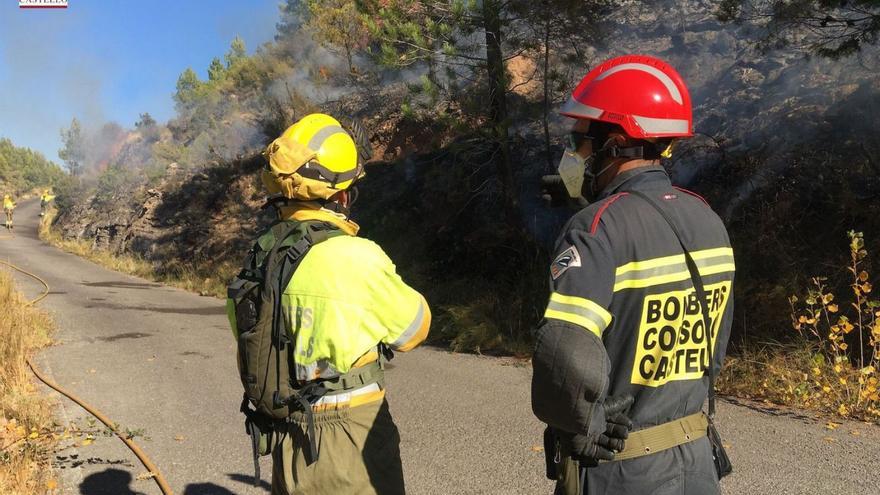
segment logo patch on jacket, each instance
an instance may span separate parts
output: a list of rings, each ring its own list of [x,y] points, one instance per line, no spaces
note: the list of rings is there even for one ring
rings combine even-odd
[[[653,387],[659,387],[671,381],[700,379],[708,366],[707,335],[711,336],[714,352],[722,318],[725,312],[731,289],[731,281],[725,281],[705,286],[709,311],[710,333],[706,330],[699,301],[693,289],[675,291],[645,296],[643,306],[631,379],[632,384]]]
[[[553,280],[557,279],[567,270],[572,267],[581,267],[581,260],[578,251],[574,246],[570,246],[570,247],[557,256],[557,257],[550,266],[551,276]]]

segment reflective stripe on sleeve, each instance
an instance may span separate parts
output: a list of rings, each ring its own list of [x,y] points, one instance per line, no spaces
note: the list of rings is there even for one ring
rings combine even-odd
[[[642,288],[674,282],[688,280],[690,276],[683,254],[627,263],[617,268],[616,271],[614,292],[625,289]],[[732,249],[728,247],[696,251],[691,254],[702,276],[735,271],[735,266]]]
[[[610,313],[600,305],[588,299],[560,294],[553,292],[544,315],[545,318],[561,320],[581,326],[593,333],[600,338],[605,328],[611,323],[612,317]]]
[[[430,311],[424,298],[420,296],[420,304],[415,318],[399,337],[395,341],[390,344],[393,349],[405,352],[414,348],[426,338],[430,324],[431,318]]]

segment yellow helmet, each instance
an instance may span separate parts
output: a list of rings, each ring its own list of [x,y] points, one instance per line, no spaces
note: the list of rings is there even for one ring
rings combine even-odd
[[[262,180],[270,194],[279,194],[289,199],[309,201],[329,198],[339,192],[347,189],[358,179],[363,176],[363,167],[359,164],[357,148],[352,138],[337,120],[328,115],[318,113],[305,116],[286,130],[282,135],[270,144],[264,154],[268,161],[268,168],[262,172]]]

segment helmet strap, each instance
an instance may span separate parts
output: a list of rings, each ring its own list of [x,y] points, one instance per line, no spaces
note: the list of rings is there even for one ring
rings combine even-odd
[[[615,144],[604,147],[596,153],[598,162],[601,162],[608,158],[622,158],[643,159],[645,156],[645,151],[643,146],[623,147],[618,146]]]
[[[261,210],[265,210],[271,207],[274,208],[279,215],[282,207],[289,206],[294,200],[287,198],[281,194],[276,194],[267,198],[263,205],[261,206]]]
[[[622,144],[626,141],[620,138],[611,138],[606,140],[602,148],[594,152],[587,160],[587,166],[585,169],[585,179],[582,189],[584,197],[589,201],[595,201],[601,191],[598,186],[598,181],[600,177],[613,167],[621,163],[617,158],[642,159],[645,155],[645,151],[643,146],[619,146],[618,142]],[[594,172],[596,166],[602,167],[598,172]]]
[[[340,214],[348,218],[350,217],[350,203],[344,200],[342,201],[331,199],[320,201],[321,206],[325,209],[335,213]]]
[[[351,186],[348,190],[348,198],[347,205],[350,210],[359,198],[359,189],[355,186]]]

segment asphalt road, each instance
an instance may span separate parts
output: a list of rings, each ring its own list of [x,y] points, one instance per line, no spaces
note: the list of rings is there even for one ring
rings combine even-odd
[[[55,381],[91,403],[124,427],[145,435],[136,439],[154,460],[179,495],[268,493],[269,464],[263,460],[263,484],[253,488],[249,445],[238,409],[241,393],[234,362],[234,343],[226,322],[223,302],[110,271],[41,243],[36,236],[38,204],[24,201],[15,213],[18,226],[12,239],[0,231],[0,257],[46,278],[52,292],[40,305],[53,313],[58,327],[56,345],[43,351],[36,361]],[[398,355],[388,376],[390,406],[401,430],[405,475],[409,494],[551,494],[551,484],[543,478],[543,454],[540,450],[542,426],[531,416],[529,404],[530,367],[516,360],[449,353],[429,347]],[[826,421],[801,412],[773,409],[760,404],[728,399],[719,404],[718,422],[736,471],[722,482],[725,494],[880,494],[876,470],[880,463],[880,427],[847,421],[833,431],[825,428]],[[63,493],[90,495],[159,494],[153,482],[137,478],[146,471],[117,439],[99,436],[93,444],[59,452],[55,462]],[[67,400],[59,400],[58,419],[87,426],[86,413]],[[15,275],[25,293],[36,294],[40,288],[25,276]]]

